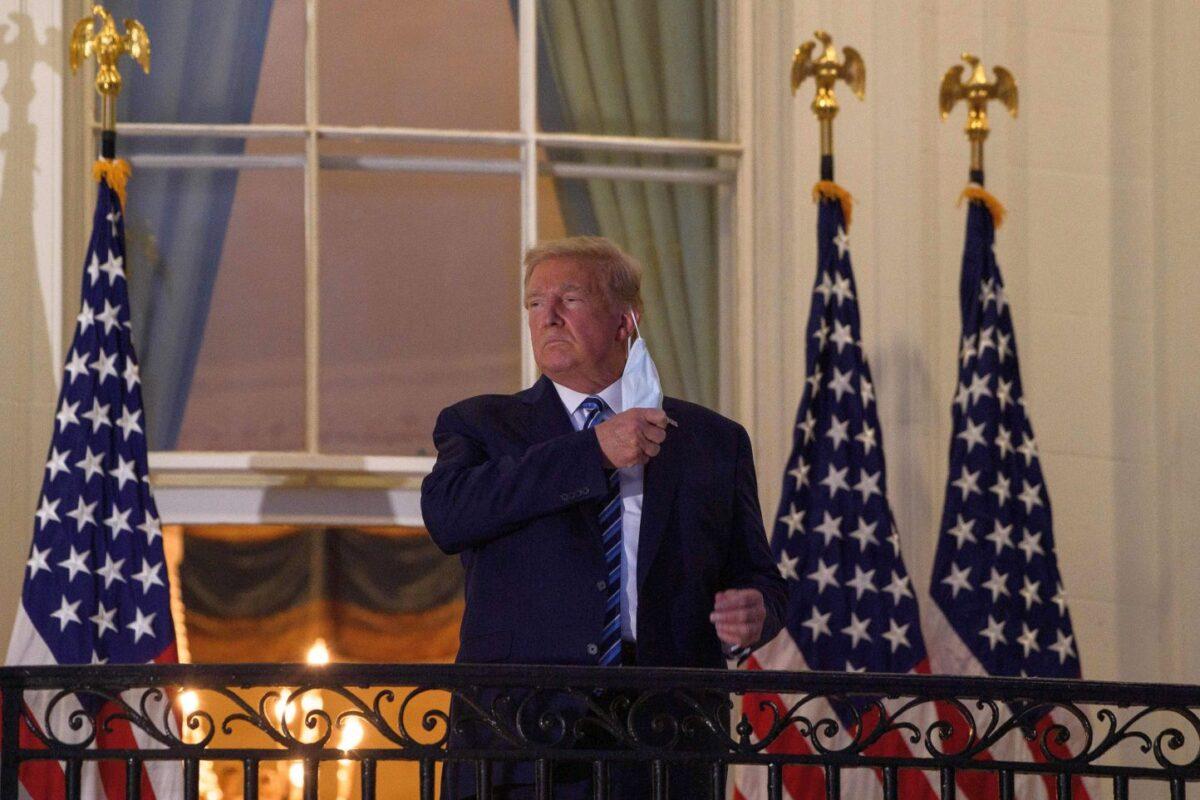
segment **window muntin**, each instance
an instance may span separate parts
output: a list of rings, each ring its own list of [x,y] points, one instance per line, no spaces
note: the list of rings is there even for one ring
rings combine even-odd
[[[171,124],[125,124],[126,133],[136,130],[144,134],[185,133],[187,138],[236,134],[248,137],[244,152],[222,156],[224,166],[240,160],[244,166],[291,167],[302,175],[297,201],[303,210],[300,266],[307,303],[303,310],[306,362],[304,391],[292,392],[292,406],[276,405],[268,412],[275,416],[296,409],[296,398],[306,397],[302,452],[352,452],[349,440],[365,442],[363,435],[326,437],[320,422],[330,416],[325,408],[311,409],[313,398],[328,398],[337,382],[325,374],[333,368],[327,341],[338,338],[326,330],[328,314],[319,313],[330,298],[323,296],[333,280],[323,233],[332,230],[323,218],[331,203],[325,180],[350,169],[410,174],[440,173],[450,182],[494,173],[509,175],[517,185],[516,246],[507,262],[497,258],[491,268],[519,273],[519,251],[536,239],[579,231],[566,223],[556,205],[561,192],[535,175],[552,176],[561,184],[611,178],[719,186],[726,197],[732,189],[740,147],[732,143],[674,138],[594,135],[566,130],[546,133],[527,123],[529,105],[537,101],[530,59],[517,58],[519,68],[507,76],[494,75],[489,96],[503,107],[511,96],[496,86],[506,80],[516,88],[520,118],[510,130],[496,130],[488,123],[452,129],[372,124],[363,128],[327,116],[322,82],[327,82],[326,11],[308,0],[308,12],[318,20],[317,45],[305,51],[299,82],[307,87],[305,124],[281,125],[260,117],[258,106],[249,124],[228,127],[197,125],[183,131]],[[526,349],[518,344],[520,367],[509,385],[488,386],[491,391],[509,391],[537,374]],[[723,241],[731,234],[730,217],[712,220],[712,235],[723,242],[717,249],[722,265],[732,250]],[[398,438],[394,455],[414,455],[425,449],[415,438]],[[528,30],[513,26],[519,53],[534,50]],[[276,0],[277,14],[294,13],[300,0]],[[382,111],[383,103],[355,102],[355,112]],[[274,49],[268,41],[262,67],[264,75],[272,69]],[[520,339],[519,299],[514,305],[512,340]],[[132,152],[136,169],[145,169],[149,153]],[[297,30],[273,17],[270,30]],[[486,112],[475,103],[482,116],[500,119],[507,111]],[[250,450],[249,440],[241,436],[232,449]],[[169,157],[154,153],[159,169],[169,164]],[[477,387],[464,385],[456,397],[476,392]],[[130,138],[122,137],[122,150],[128,153]],[[554,160],[535,163],[548,153]],[[526,0],[518,5],[530,9],[534,4]],[[509,3],[498,3],[512,16]]]

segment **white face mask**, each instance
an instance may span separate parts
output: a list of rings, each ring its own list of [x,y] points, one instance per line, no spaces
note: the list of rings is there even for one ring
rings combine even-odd
[[[651,358],[638,328],[636,316],[630,307],[630,312],[638,337],[632,346],[628,346],[627,359],[621,379],[622,403],[625,409],[636,408],[662,408],[663,393],[656,366]]]

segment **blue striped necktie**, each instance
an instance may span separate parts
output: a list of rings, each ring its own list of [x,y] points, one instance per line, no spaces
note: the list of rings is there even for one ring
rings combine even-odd
[[[621,617],[620,613],[623,505],[621,499],[618,471],[605,469],[609,489],[603,500],[603,508],[599,516],[606,571],[606,601],[602,632],[598,646],[600,666],[615,665],[621,663]],[[584,429],[589,429],[603,421],[607,407],[603,400],[591,395],[579,405],[586,413]]]

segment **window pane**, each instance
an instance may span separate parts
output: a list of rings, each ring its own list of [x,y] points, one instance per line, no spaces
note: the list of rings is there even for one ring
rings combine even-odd
[[[627,180],[542,178],[556,197],[562,225],[543,216],[543,238],[556,229],[571,235],[602,235],[614,240],[642,263],[644,315],[641,328],[667,394],[716,408],[719,324],[718,273],[717,188],[705,185]]]
[[[303,355],[303,179],[300,170],[163,169],[138,166],[135,155],[135,173],[130,182],[127,221],[129,276],[135,342],[141,363],[149,445],[152,449],[209,450],[295,450],[303,447],[304,360]]]
[[[538,0],[538,95],[539,123],[544,131],[714,140],[718,135],[717,102],[717,3],[713,0],[655,0],[651,2],[598,3],[591,0]]]
[[[345,3],[323,0],[319,7],[320,88],[321,118],[324,124],[513,130],[518,127],[517,92],[517,33],[512,5],[504,0],[441,0],[433,3],[357,0],[352,7]]]
[[[431,434],[437,413],[445,406],[474,394],[517,391],[520,383],[519,218],[519,181],[515,175],[466,175],[326,170],[321,173],[320,220],[321,258],[321,449],[326,452],[341,453],[424,455],[433,453]]]
[[[121,121],[149,122],[238,123],[256,122],[301,123],[304,117],[304,86],[305,0],[228,0],[224,2],[162,2],[158,0],[115,0],[107,5],[115,19],[135,18],[144,23],[152,43],[151,71],[148,76],[128,65],[122,69],[125,85],[117,108]]]

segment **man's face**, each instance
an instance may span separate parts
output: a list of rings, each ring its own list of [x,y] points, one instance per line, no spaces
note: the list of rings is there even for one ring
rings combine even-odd
[[[625,342],[628,338],[629,322],[622,309],[610,307],[604,289],[597,285],[595,271],[566,258],[555,258],[539,263],[534,269],[526,288],[526,306],[535,361],[543,373],[552,379],[579,391],[592,392],[603,388],[620,376],[625,360]]]

